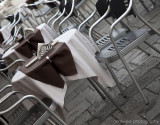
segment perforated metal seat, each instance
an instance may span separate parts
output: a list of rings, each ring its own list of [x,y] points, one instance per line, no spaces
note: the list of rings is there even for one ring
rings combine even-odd
[[[29,111],[24,108],[23,109],[25,110],[21,110],[23,112],[19,112],[15,111],[12,115],[14,117],[13,121],[10,122],[9,125],[43,125],[47,118],[50,116],[49,113],[47,113],[45,108],[38,103],[39,104],[37,104],[30,109]],[[56,104],[53,104],[52,100],[45,98],[42,101],[49,107],[53,109],[51,110],[55,110],[56,107],[54,105]],[[17,109],[20,110],[21,108],[22,106]]]
[[[54,113],[53,113],[57,106],[55,103],[53,103],[51,99],[45,98],[41,100],[40,100],[36,97],[32,95],[27,95],[23,97],[10,107],[7,109],[3,111],[0,111],[0,114],[3,115],[3,119],[7,119],[8,125],[42,125],[44,124],[46,120],[49,120],[53,125],[53,123],[59,125],[67,125]],[[30,98],[35,99],[39,102],[36,104],[28,110],[25,107],[22,102],[27,99],[32,99]],[[5,99],[1,100],[1,104],[6,100],[10,98],[11,95],[18,93],[21,93],[19,92],[13,91],[13,93],[11,94],[6,95]],[[34,100],[28,100],[32,102]],[[9,113],[9,115],[6,114]]]
[[[74,24],[72,25],[71,25],[61,30],[61,32],[62,34],[66,32],[71,29],[75,28],[76,30],[78,27],[78,25]]]
[[[122,55],[124,56],[125,55],[140,44],[141,43],[152,35],[154,35],[149,31],[145,29],[139,29],[141,30],[137,30],[131,31],[125,35],[116,40],[115,41],[119,50],[120,50]],[[109,62],[112,62],[118,59],[119,59],[119,58],[115,49],[113,45],[110,41],[110,39],[108,36],[108,42],[109,40],[108,45],[105,41],[104,49],[101,49],[101,50],[97,55],[96,57],[101,63],[103,59],[103,62],[105,58],[108,59]]]
[[[104,35],[102,38],[101,38],[96,41],[96,43],[100,50],[101,50],[110,45],[111,43],[109,36],[109,34]],[[114,39],[116,40],[120,37],[122,37],[120,36],[126,33],[126,30],[122,28],[118,28],[120,29],[115,29],[113,32]]]

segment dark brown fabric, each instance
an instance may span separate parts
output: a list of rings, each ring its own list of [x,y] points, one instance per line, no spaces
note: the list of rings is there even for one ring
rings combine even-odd
[[[39,0],[26,0],[27,5],[28,4],[32,4],[37,1]]]
[[[2,44],[4,40],[2,33],[0,31],[0,44]]]
[[[114,18],[118,18],[122,15],[124,14],[128,7],[129,3],[130,0],[111,0],[110,2],[110,6],[113,19]],[[130,15],[132,15],[133,14],[134,16],[133,10],[131,10],[129,14]]]
[[[57,43],[54,47],[53,49],[52,49],[47,53],[40,59],[33,63],[33,64],[26,68],[25,65],[22,66],[20,70],[21,71],[28,76],[32,78],[45,83],[48,84],[61,88],[65,87],[64,86],[64,82],[60,76],[59,74],[63,74],[65,76],[70,76],[76,74],[77,74],[77,72],[73,58],[71,53],[68,47],[65,43]],[[53,63],[48,62],[50,61],[46,59],[46,56],[48,56],[52,62]],[[29,61],[30,62],[34,57]]]
[[[39,43],[44,43],[44,40],[42,35],[41,34],[40,30],[36,29],[35,30],[33,34],[29,35],[27,39],[25,39],[20,43],[19,44],[15,49],[15,50],[24,56],[28,58],[31,58],[33,55],[33,51],[37,51],[38,42]]]

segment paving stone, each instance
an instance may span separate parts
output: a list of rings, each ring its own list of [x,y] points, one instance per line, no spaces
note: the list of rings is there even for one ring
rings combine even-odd
[[[159,113],[160,115],[160,107],[159,109],[160,101],[160,96],[159,96],[156,101],[156,102],[150,110],[145,114],[145,118],[150,121],[154,119]]]
[[[130,119],[132,120],[126,120],[122,121],[124,120],[121,121],[125,123],[125,125],[148,125],[148,121],[137,115],[136,115],[132,118]]]
[[[68,111],[69,111],[75,107],[80,103],[86,98],[95,93],[94,92],[94,91],[88,87],[84,90],[84,91],[75,98],[69,103],[68,102],[65,106]]]
[[[139,79],[141,77],[151,69],[156,66],[159,62],[160,61],[159,58],[155,57],[152,57],[149,59],[136,69],[133,71],[133,74],[136,79]],[[132,84],[132,80],[131,80],[130,76],[128,76],[124,79],[123,79],[121,83],[125,86],[128,87]]]
[[[151,85],[150,83],[146,88],[158,94],[160,91],[160,77],[157,78],[157,79],[152,82],[151,81]]]
[[[138,49],[134,49],[126,55],[124,57],[127,63],[129,62],[142,52],[142,51]],[[116,61],[111,64],[112,66],[113,67],[118,70],[119,70],[123,67],[124,67],[121,61],[122,60],[118,60]]]
[[[100,124],[100,120],[95,117],[93,118],[89,121],[88,120],[89,125],[99,125]]]
[[[113,106],[113,103],[111,106],[110,103],[105,105],[105,103],[103,102],[95,102],[97,103],[93,104],[93,106],[91,106],[88,110],[93,116],[97,118],[97,117],[102,120],[104,119],[112,113],[115,109]],[[153,78],[158,76],[158,71],[160,74],[160,71],[156,69],[152,69],[151,71],[140,79],[139,82],[143,89],[146,85],[147,85],[154,79],[156,78]],[[129,89],[126,89],[127,97],[130,98],[136,94],[137,94],[138,90],[136,89],[134,85],[133,84],[130,88],[129,86]],[[124,98],[120,98],[122,97],[120,96],[116,97],[115,99],[118,103],[122,104],[126,101],[125,100]],[[150,75],[152,74],[153,76]],[[144,102],[143,103],[144,105]]]
[[[78,94],[73,91],[72,93],[68,94],[65,98],[65,104],[71,103],[69,102],[72,101]]]
[[[158,13],[159,8],[157,6],[157,9],[155,9],[144,17],[147,21],[149,21],[155,17],[156,17],[156,16]],[[135,26],[140,28],[141,27],[144,25],[141,21],[138,21],[138,19],[134,22],[136,22],[135,25]]]
[[[99,94],[95,91],[95,93],[91,95],[86,97],[86,99],[87,99],[89,103],[93,104],[97,102],[101,102],[100,101],[104,102],[104,101]]]
[[[82,84],[85,80],[83,79],[79,80],[69,81],[67,82],[68,90],[66,94],[66,97],[68,95]]]
[[[144,102],[140,94],[139,93],[130,99],[129,100],[123,107],[122,105],[122,109],[126,112],[124,113],[122,113],[118,111],[113,114],[114,116],[115,117],[120,120],[135,120],[137,119],[133,119],[138,112],[139,114],[139,112],[147,107],[144,103]],[[151,92],[147,90],[143,90],[143,91],[149,102],[150,102],[156,98],[157,96],[156,94],[152,93]]]
[[[131,61],[131,63],[138,66],[138,65],[142,65],[141,64],[144,60],[148,58],[148,55],[144,54],[146,53],[142,53],[139,55]]]
[[[117,86],[113,87],[115,88],[110,88],[109,87],[108,92],[112,97],[113,98],[117,97],[120,93],[121,96],[121,93]],[[121,86],[121,87],[124,92],[125,88],[125,87]]]
[[[104,120],[109,116],[115,111],[117,110],[115,106],[107,99],[106,99],[104,103],[104,101],[96,102],[87,110],[91,113],[90,114],[94,115],[92,116],[97,119],[96,121],[98,120],[99,122]],[[126,99],[125,99],[121,96],[120,95],[118,96],[114,99],[119,106],[120,104],[120,106],[125,103]]]
[[[121,82],[124,78],[128,76],[128,73],[126,69],[123,68],[121,69],[117,72],[115,74],[119,82],[120,81]]]
[[[65,108],[64,106],[63,110],[63,114],[66,115],[68,112]]]
[[[91,86],[91,85],[88,80],[86,80],[82,83],[80,83],[82,84],[75,89],[74,90],[75,93],[79,94],[83,92],[85,88],[89,87],[87,86]]]
[[[159,125],[160,123],[160,113],[157,117],[150,121],[149,120],[149,125]]]
[[[83,113],[82,113],[80,117],[75,120],[75,121],[70,124],[74,125],[84,125],[85,122],[89,120],[92,116],[86,111]]]
[[[148,42],[152,44],[159,41],[160,37],[160,35],[159,37],[156,33],[155,35],[153,35],[146,40]],[[144,48],[144,45],[143,46]]]
[[[134,76],[136,76],[136,78],[139,78],[148,71],[154,67],[158,64],[159,64],[160,60],[160,59],[155,57],[152,57],[149,59],[140,66],[134,71]]]
[[[91,105],[88,101],[84,100],[82,102],[78,102],[80,103],[72,110],[67,114],[65,118],[68,124],[69,124],[79,117],[80,116],[81,116],[83,112],[91,106]]]
[[[109,117],[103,121],[100,125],[121,125],[120,121],[115,119],[111,116]]]

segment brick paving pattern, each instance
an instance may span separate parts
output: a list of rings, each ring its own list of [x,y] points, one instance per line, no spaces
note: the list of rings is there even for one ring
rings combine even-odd
[[[119,59],[111,64],[114,71],[124,90],[127,95],[127,98],[123,98],[120,93],[117,87],[111,88],[105,88],[122,108],[126,112],[124,113],[119,112],[111,102],[107,99],[103,100],[86,79],[68,82],[68,90],[66,95],[65,100],[64,112],[67,124],[70,125],[134,125],[160,125],[160,81],[160,55],[152,49],[147,47],[146,45],[141,45],[151,54],[149,56],[137,48],[133,50],[125,56],[125,60],[129,65],[134,75],[137,80],[150,103],[149,105],[145,105],[142,98],[140,94],[136,88],[126,70]],[[160,29],[160,7],[154,7],[150,12],[146,12],[146,10],[141,6],[139,2],[137,2],[138,9],[141,14],[148,21],[152,24],[155,28]],[[139,19],[131,17],[131,22],[134,29],[147,28],[143,23],[139,21]],[[159,49],[160,49],[160,36],[155,35],[146,40],[150,42],[155,44],[153,45]],[[101,29],[102,34],[106,33],[106,28],[102,28],[105,24],[105,22],[98,25],[97,31]],[[8,83],[1,77],[1,81],[0,88]],[[146,4],[149,8],[151,5],[151,3],[146,0]]]

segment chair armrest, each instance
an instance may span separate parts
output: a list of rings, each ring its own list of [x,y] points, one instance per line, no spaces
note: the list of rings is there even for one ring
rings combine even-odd
[[[23,92],[21,91],[12,91],[8,93],[0,99],[0,104],[1,104],[8,99],[13,95],[18,94],[22,94],[23,96],[27,95]]]
[[[22,59],[18,59],[16,60],[8,66],[6,68],[2,69],[0,69],[0,72],[6,71],[7,70],[11,67],[15,65],[15,64],[20,62],[24,63],[26,62]]]
[[[4,86],[1,90],[0,88],[0,93],[1,93],[7,89],[10,88],[12,88],[12,85],[8,85]]]

